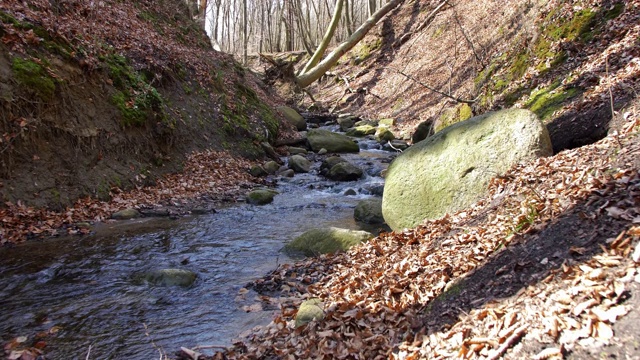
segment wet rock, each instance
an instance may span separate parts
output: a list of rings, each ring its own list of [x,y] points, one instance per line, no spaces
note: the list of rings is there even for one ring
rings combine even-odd
[[[284,118],[290,123],[295,126],[298,131],[306,130],[307,126],[306,119],[295,110],[287,106],[281,106],[276,108],[282,113]]]
[[[250,170],[249,172],[252,176],[256,177],[260,177],[268,175],[268,173],[262,166],[258,165],[253,165]]]
[[[472,204],[485,194],[490,179],[505,172],[517,163],[527,162],[543,156],[549,156],[553,154],[550,138],[546,128],[533,112],[520,109],[511,109],[481,115],[450,126],[411,147],[398,156],[389,167],[387,173],[382,206],[385,221],[394,231],[414,227],[425,219],[436,219],[447,213],[452,213]]]
[[[357,195],[357,192],[353,189],[347,189],[344,193],[343,195],[348,196],[353,196]]]
[[[326,175],[330,169],[338,163],[346,162],[348,161],[338,156],[332,156],[327,158],[321,163],[320,170],[320,174],[325,175],[326,177]]]
[[[111,217],[112,219],[121,220],[126,220],[140,217],[142,215],[136,209],[130,208],[131,209],[126,209],[118,211],[112,214]]]
[[[195,282],[197,275],[193,272],[188,270],[168,268],[170,269],[162,269],[151,272],[144,275],[144,279],[150,284],[158,286],[172,286],[189,287]]]
[[[377,198],[373,199],[366,199],[359,202],[356,207],[354,211],[354,216],[355,220],[365,223],[370,224],[382,224],[385,222],[383,217],[382,210],[382,199]]]
[[[322,129],[313,129],[308,132],[308,141],[311,148],[314,152],[316,152],[323,148],[329,152],[336,153],[352,152],[353,153],[359,152],[358,144],[354,142],[351,138],[341,134],[335,133]]]
[[[312,298],[302,302],[299,308],[295,318],[295,327],[297,328],[302,326],[314,320],[318,321],[323,319],[324,315],[323,304],[321,300],[317,298]]]
[[[274,174],[279,170],[280,166],[279,164],[274,161],[267,161],[263,166],[264,170],[269,174],[273,175]]]
[[[250,192],[247,196],[246,200],[249,204],[256,205],[264,205],[272,202],[274,197],[279,193],[273,190],[267,189],[258,189]]]
[[[321,254],[333,253],[337,251],[346,251],[351,247],[374,237],[371,233],[364,231],[351,230],[332,227],[313,229],[306,232],[296,238],[284,247],[285,251],[293,253],[301,253],[307,256],[315,256]]]
[[[309,172],[311,166],[311,162],[304,157],[300,155],[294,155],[290,157],[289,156],[288,162],[289,168],[299,173],[305,173]]]
[[[366,187],[365,190],[369,192],[371,194],[377,196],[383,196],[384,186],[384,184],[380,184],[378,185],[374,185]],[[380,174],[380,176],[382,172],[381,170]]]
[[[327,149],[323,148],[321,149],[316,153],[319,155],[324,155],[328,153]]]
[[[361,178],[363,174],[363,170],[360,168],[348,162],[344,161],[339,163],[335,165],[327,172],[326,177],[332,180],[339,181],[353,181],[357,180]]]

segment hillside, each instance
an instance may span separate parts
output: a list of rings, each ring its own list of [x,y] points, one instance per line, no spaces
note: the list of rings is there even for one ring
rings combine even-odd
[[[79,231],[74,223],[104,219],[114,211],[140,203],[150,205],[183,197],[192,198],[206,194],[210,197],[228,197],[254,181],[246,172],[246,160],[265,156],[260,142],[274,141],[287,128],[273,109],[281,100],[229,56],[212,50],[206,35],[189,17],[185,4],[171,1],[92,2],[2,1],[0,5],[0,66],[2,114],[0,147],[0,190],[3,206],[0,211],[3,221],[0,237],[2,243],[22,240],[26,237]],[[192,183],[183,179],[165,179],[162,174],[195,171],[208,180],[202,183]],[[153,194],[142,188],[154,185],[158,190]],[[120,193],[137,188],[138,195]],[[209,153],[186,156],[202,149]],[[197,165],[188,159],[199,158]]]

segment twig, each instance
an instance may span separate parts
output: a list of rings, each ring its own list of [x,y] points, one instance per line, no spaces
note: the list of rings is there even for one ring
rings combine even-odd
[[[393,70],[411,80],[428,89],[429,90],[451,99],[455,100],[457,102],[469,104],[471,104],[475,103],[477,99],[469,100],[456,97],[438,90],[424,83],[412,76],[405,73],[400,70],[390,67],[389,68],[389,69]]]
[[[613,96],[611,87],[611,83],[609,80],[609,88],[608,86],[610,101],[611,111],[612,121],[616,113],[615,112],[614,107]],[[606,76],[608,80],[609,78],[609,67],[608,56],[606,56],[605,59],[605,66]]]
[[[459,26],[464,37],[471,48],[472,51],[476,59],[483,67],[483,68],[487,66],[477,53],[473,44],[466,33],[458,17],[456,12],[454,10],[454,18]]]
[[[394,147],[390,141],[388,141],[387,144],[393,149],[399,152],[400,152],[404,151],[398,148]]]
[[[89,360],[92,347],[92,346],[90,343],[88,350],[85,360]]]
[[[448,0],[445,0],[437,6],[425,19],[418,27],[414,32],[414,33],[420,31],[429,24],[432,19],[444,5],[448,4]]]
[[[496,360],[501,357],[503,353],[515,343],[526,331],[528,325],[522,325],[514,331],[514,332],[510,337],[506,339],[504,343],[489,356],[486,360]]]

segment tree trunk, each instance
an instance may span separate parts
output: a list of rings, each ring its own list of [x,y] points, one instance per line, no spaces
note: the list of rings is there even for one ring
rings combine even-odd
[[[243,64],[247,65],[248,59],[247,55],[248,49],[248,34],[247,29],[248,25],[247,12],[247,1],[249,0],[241,0],[243,1],[242,6],[243,4]]]
[[[296,77],[296,82],[301,88],[305,88],[318,79],[336,63],[340,58],[343,55],[356,45],[376,24],[380,19],[405,0],[392,0],[377,11],[374,15],[370,17],[355,31],[351,37],[341,44],[335,49],[323,60],[313,68],[302,74]]]
[[[318,64],[322,57],[331,40],[339,22],[344,2],[344,0],[338,0],[331,22],[321,42],[313,55],[309,61],[305,66],[299,75],[302,75]]]

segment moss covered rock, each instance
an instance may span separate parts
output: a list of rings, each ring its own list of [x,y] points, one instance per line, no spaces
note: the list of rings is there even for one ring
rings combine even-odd
[[[175,286],[188,287],[192,285],[195,281],[197,276],[194,272],[188,270],[180,269],[164,269],[158,270],[145,274],[144,278],[148,283],[159,286]]]
[[[369,135],[374,135],[376,132],[377,128],[374,126],[368,124],[364,124],[364,125],[357,126],[350,129],[346,132],[347,137],[348,136],[359,137],[363,137]]]
[[[318,321],[324,318],[323,304],[321,300],[317,298],[313,298],[303,302],[300,306],[295,318],[295,327],[297,328],[306,324],[314,320]]]
[[[326,172],[326,177],[332,180],[339,181],[353,181],[357,180],[361,178],[363,174],[363,170],[355,165],[352,164],[346,161],[342,161],[331,167],[327,173]]]
[[[246,200],[249,204],[256,205],[263,205],[268,204],[272,202],[274,197],[279,193],[275,191],[268,189],[258,189],[250,192],[247,196]]]
[[[321,254],[333,253],[337,251],[346,251],[351,247],[374,237],[371,233],[364,231],[360,231],[344,229],[332,227],[327,228],[313,229],[306,232],[296,238],[285,246],[285,251],[295,253],[301,253],[307,256],[315,256]]]
[[[285,106],[281,106],[277,108],[283,115],[286,120],[294,126],[295,126],[298,131],[303,131],[307,129],[307,124],[304,118],[295,110],[289,107]]]
[[[395,139],[394,135],[388,127],[383,126],[379,127],[378,127],[375,133],[375,137],[378,142],[381,143],[385,143],[387,142]]]
[[[322,129],[313,129],[308,132],[307,137],[310,146],[313,151],[317,152],[323,148],[332,153],[348,153],[359,152],[359,148],[357,143],[347,136]]]
[[[309,172],[311,166],[311,162],[304,157],[300,155],[294,155],[288,158],[288,167],[298,173],[305,173]]]
[[[395,159],[387,171],[382,207],[385,222],[394,230],[414,227],[424,220],[437,218],[447,213],[459,210],[478,200],[486,191],[488,182],[491,178],[504,173],[516,163],[529,161],[539,157],[552,155],[552,145],[546,128],[533,112],[526,110],[513,109],[485,114],[454,125],[412,146]]]
[[[111,215],[112,220],[113,219],[120,220],[125,220],[137,218],[141,216],[140,212],[135,209],[131,208],[129,209],[124,209],[116,212]]]
[[[279,170],[280,166],[277,162],[273,161],[267,161],[263,166],[263,167],[268,174],[274,174]]]

